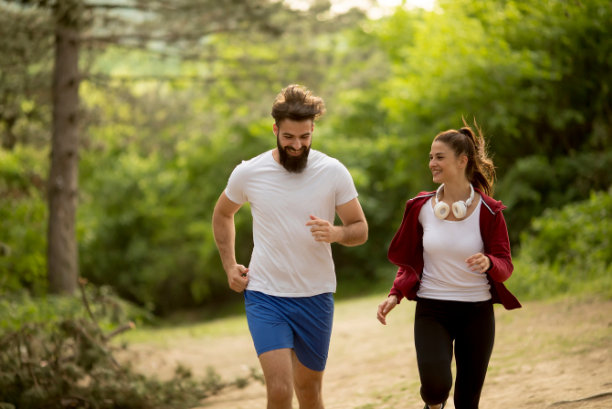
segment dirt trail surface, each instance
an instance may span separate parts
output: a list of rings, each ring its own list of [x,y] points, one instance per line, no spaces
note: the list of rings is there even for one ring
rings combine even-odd
[[[539,408],[568,409],[612,409],[612,301],[564,299],[551,302],[527,302],[521,310],[507,311],[497,305],[495,309],[497,330],[495,346],[481,400],[481,407],[489,409]],[[422,408],[413,338],[414,302],[403,302],[388,316],[388,326],[381,325],[375,318],[377,306],[384,296],[364,298],[337,303],[331,346],[324,382],[324,398],[327,409]],[[155,373],[162,377],[169,376],[178,362],[191,367],[195,376],[204,376],[207,366],[212,366],[226,379],[247,375],[249,367],[259,367],[245,319],[240,317],[177,330],[144,331],[127,336],[132,340],[127,353],[134,358],[135,367],[148,375]],[[228,391],[203,401],[202,408],[215,409],[253,409],[266,407],[265,386],[253,382],[245,389]],[[453,409],[452,392],[447,407]]]

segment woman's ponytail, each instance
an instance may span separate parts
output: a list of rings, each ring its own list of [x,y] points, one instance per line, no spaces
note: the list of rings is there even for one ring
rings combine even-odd
[[[442,141],[454,150],[456,156],[466,155],[468,159],[468,164],[466,170],[466,176],[471,183],[489,196],[493,196],[495,177],[496,179],[495,167],[491,158],[488,156],[486,144],[482,132],[474,119],[474,126],[478,133],[476,135],[474,132],[463,118],[464,127],[459,130],[449,130],[438,134],[434,140]]]

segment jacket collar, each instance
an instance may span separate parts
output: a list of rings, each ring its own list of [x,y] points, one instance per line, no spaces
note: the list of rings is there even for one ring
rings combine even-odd
[[[482,198],[483,203],[488,210],[493,214],[495,214],[502,210],[506,209],[507,207],[503,205],[501,201],[498,201],[492,198],[485,194],[479,189],[475,187],[474,190],[480,194]],[[419,193],[413,200],[428,198],[434,196],[436,193],[436,191],[429,192],[425,191]]]

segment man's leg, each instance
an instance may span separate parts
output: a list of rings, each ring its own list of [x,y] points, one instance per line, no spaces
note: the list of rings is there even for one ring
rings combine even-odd
[[[296,395],[298,399],[300,409],[324,409],[322,394],[322,382],[324,371],[315,371],[306,367],[300,362],[295,353],[292,350],[293,376],[294,384]]]
[[[292,405],[293,391],[292,378],[293,380],[292,355],[292,350],[285,348],[270,351],[263,353],[259,356],[260,363],[263,371],[266,383],[268,404],[266,409],[291,409]]]

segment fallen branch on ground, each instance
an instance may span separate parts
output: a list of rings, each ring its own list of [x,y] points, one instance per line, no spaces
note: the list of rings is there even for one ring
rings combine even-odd
[[[564,405],[565,404],[581,402],[595,400],[597,400],[604,397],[611,396],[612,396],[612,392],[607,392],[603,393],[575,400],[569,400],[556,402],[548,406],[548,408]]]

